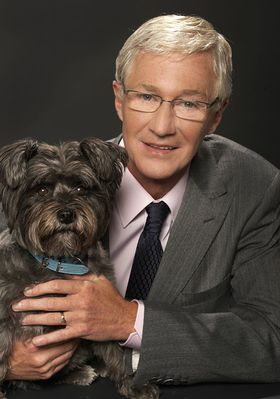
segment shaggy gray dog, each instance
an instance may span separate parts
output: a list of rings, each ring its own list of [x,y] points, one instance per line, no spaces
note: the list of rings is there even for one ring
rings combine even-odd
[[[11,304],[23,298],[23,290],[32,284],[59,278],[67,278],[67,273],[72,274],[74,269],[82,274],[88,272],[104,275],[113,282],[113,271],[106,253],[101,244],[101,239],[107,230],[115,191],[119,186],[127,159],[126,151],[115,144],[96,139],[87,139],[81,142],[65,142],[58,146],[54,146],[31,139],[25,139],[4,147],[0,151],[0,194],[4,213],[7,220],[8,228],[0,234],[0,379],[2,386],[9,366],[8,362],[15,340],[24,340],[59,327],[20,326],[20,314],[12,311]],[[132,377],[126,374],[123,350],[116,342],[100,343],[82,340],[70,363],[50,381],[89,385],[98,375],[106,376],[112,380],[121,394],[132,399],[152,399],[158,397],[158,390],[150,384],[136,389],[132,383]],[[8,383],[26,389],[35,384],[27,381],[13,381]],[[5,397],[4,391],[0,389],[0,399]]]

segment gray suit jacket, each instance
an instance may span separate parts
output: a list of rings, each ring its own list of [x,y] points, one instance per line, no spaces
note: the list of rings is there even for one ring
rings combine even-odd
[[[193,383],[212,381],[234,381],[265,382],[280,381],[280,181],[279,170],[257,154],[227,139],[214,135],[206,137],[191,164],[189,178],[181,207],[173,227],[157,274],[145,305],[144,330],[139,365],[134,378],[136,383],[142,383],[148,380],[172,384]]]

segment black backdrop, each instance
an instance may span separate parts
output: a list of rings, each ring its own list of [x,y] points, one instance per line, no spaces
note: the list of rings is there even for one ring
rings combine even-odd
[[[164,13],[174,13],[197,14],[210,20],[230,41],[234,56],[234,88],[231,103],[217,132],[255,150],[279,167],[279,92],[279,19],[276,9],[277,2],[266,0],[136,0],[117,1],[83,0],[0,0],[0,145],[9,143],[19,138],[30,136],[53,143],[67,139],[79,139],[90,136],[96,136],[106,139],[120,133],[120,124],[114,112],[111,84],[114,77],[114,62],[119,49],[127,36],[146,19]]]

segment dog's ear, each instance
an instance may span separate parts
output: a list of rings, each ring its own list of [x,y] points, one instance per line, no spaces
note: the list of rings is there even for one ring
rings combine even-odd
[[[114,143],[101,140],[97,138],[91,138],[83,140],[80,144],[80,149],[83,156],[88,159],[92,168],[99,179],[103,180],[103,181],[112,185],[112,189],[115,190],[119,187],[121,180],[124,168],[126,167],[128,159],[127,153],[125,149]]]
[[[1,186],[6,185],[13,189],[17,188],[25,176],[28,161],[37,153],[38,148],[38,144],[37,140],[31,139],[23,139],[19,140],[12,144],[4,146],[0,149],[0,178]]]

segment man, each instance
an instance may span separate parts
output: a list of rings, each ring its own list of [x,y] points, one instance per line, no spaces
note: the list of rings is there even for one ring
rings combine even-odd
[[[67,327],[24,343],[17,342],[10,362],[11,366],[7,378],[46,379],[63,367],[72,355],[78,338],[97,340],[116,340],[126,347],[128,366],[135,371],[134,382],[140,384],[150,381],[173,384],[218,381],[279,382],[280,342],[280,299],[279,230],[280,180],[278,170],[258,155],[229,140],[213,135],[220,122],[231,93],[231,49],[225,38],[214,30],[211,24],[198,17],[167,15],[154,18],[145,23],[129,37],[118,55],[116,66],[116,79],[113,84],[116,110],[122,122],[122,136],[115,140],[128,149],[129,163],[118,193],[109,234],[111,259],[115,267],[117,282],[117,290],[103,277],[88,276],[67,281],[54,281],[38,285],[25,292],[27,298],[14,306],[14,311],[41,310],[48,313],[25,316],[23,324],[60,325],[62,310],[67,322]],[[163,201],[168,205],[169,212],[163,224],[160,237],[164,253],[147,297],[143,300],[130,295],[132,301],[124,299],[127,289],[138,239],[144,227],[147,215],[146,207],[149,203]],[[48,293],[67,295],[59,298],[35,298]]]

